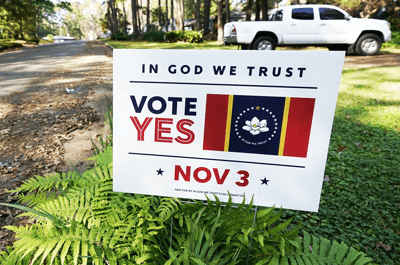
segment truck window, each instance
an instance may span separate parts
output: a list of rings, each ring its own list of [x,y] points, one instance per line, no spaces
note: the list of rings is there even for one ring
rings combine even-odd
[[[313,8],[294,8],[292,11],[292,19],[307,20],[313,20],[314,18]]]
[[[271,21],[282,21],[283,14],[283,10],[278,10],[275,12],[270,14],[268,20]]]
[[[320,18],[322,20],[345,20],[345,14],[335,9],[327,8],[319,8]]]

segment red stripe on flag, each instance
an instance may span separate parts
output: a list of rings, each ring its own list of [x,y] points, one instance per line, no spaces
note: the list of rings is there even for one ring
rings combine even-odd
[[[224,147],[226,126],[228,105],[229,95],[224,95],[214,94],[212,95],[208,94],[207,97],[205,119],[204,135],[203,150],[207,150],[224,151]]]
[[[315,99],[311,98],[291,98],[288,119],[285,142],[283,156],[303,157],[307,157],[308,146],[312,121],[315,102]]]

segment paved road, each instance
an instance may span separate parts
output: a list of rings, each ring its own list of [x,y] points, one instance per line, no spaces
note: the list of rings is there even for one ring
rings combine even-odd
[[[85,41],[72,41],[70,42],[58,43],[43,45],[34,48],[30,48],[2,53],[0,53],[0,97],[7,95],[12,92],[22,91],[30,85],[30,81],[32,78],[40,76],[47,71],[61,66],[76,56],[82,53],[86,44]]]
[[[56,172],[60,173],[74,170],[70,162],[82,173],[90,164],[85,159],[93,155],[92,145],[104,131],[104,113],[107,108],[107,101],[106,96],[112,100],[112,58],[107,56],[108,50],[106,46],[99,42],[72,41],[62,43],[42,45],[37,47],[0,53],[0,202],[16,203],[16,200],[6,192],[16,188],[23,182],[35,175],[44,176]],[[0,206],[0,252],[14,240],[11,232],[1,227],[7,225],[22,225],[26,223],[26,219],[15,218],[21,211]]]

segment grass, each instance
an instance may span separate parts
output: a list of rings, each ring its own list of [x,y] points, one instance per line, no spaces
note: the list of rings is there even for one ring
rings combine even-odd
[[[101,40],[117,49],[204,49],[213,50],[217,49],[221,50],[237,50],[239,46],[227,46],[221,45],[215,41],[199,43],[198,44],[194,43],[187,43],[181,42],[175,43],[153,42],[142,41],[136,42],[129,41],[125,41],[107,40],[103,39]]]
[[[286,210],[283,215],[286,219],[295,215],[295,220],[303,222],[305,231],[334,240],[342,241],[372,258],[376,264],[400,264],[400,172],[399,168],[400,156],[400,67],[379,67],[381,68],[349,69],[343,71],[325,173],[327,181],[323,183],[319,213],[310,213]],[[219,46],[215,41],[202,44],[186,44],[118,42],[106,41],[111,45],[117,48],[206,49],[238,49],[234,46]],[[396,36],[391,44],[384,46],[383,51],[400,52],[399,46],[394,45],[400,40]]]
[[[376,264],[400,264],[400,172],[399,168],[400,150],[400,68],[386,68],[355,69],[344,70],[342,77],[325,174],[330,181],[323,184],[319,213],[307,213],[297,212],[296,221],[303,221],[307,232],[326,237],[332,240],[342,241],[360,251],[364,252],[373,259]],[[295,211],[286,211],[287,217],[295,215]]]

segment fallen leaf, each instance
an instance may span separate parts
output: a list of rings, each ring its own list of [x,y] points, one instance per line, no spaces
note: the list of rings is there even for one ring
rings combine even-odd
[[[387,252],[391,251],[392,249],[393,248],[389,245],[386,245],[380,242],[378,242],[377,244],[376,242],[376,247],[378,248],[382,248]]]

